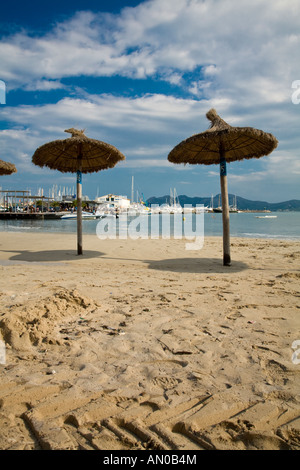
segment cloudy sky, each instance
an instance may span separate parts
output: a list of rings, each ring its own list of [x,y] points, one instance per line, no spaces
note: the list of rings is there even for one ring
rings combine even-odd
[[[167,161],[168,153],[182,140],[209,127],[205,114],[212,107],[231,125],[256,127],[277,136],[279,144],[271,156],[228,164],[228,192],[247,198],[276,202],[300,198],[300,0],[61,0],[24,2],[12,0],[2,3],[0,23],[0,125],[0,159],[16,163],[18,174],[0,177],[2,189],[31,189],[35,195],[39,187],[43,187],[45,196],[53,184],[63,187],[75,188],[75,175],[36,167],[31,161],[35,149],[48,141],[67,138],[64,130],[71,127],[85,130],[86,135],[115,145],[127,158],[113,169],[83,176],[83,193],[90,197],[110,193],[131,195],[131,182],[134,175],[135,190],[146,197],[166,195],[175,187],[178,194],[193,196],[210,196],[220,192],[218,166],[193,166],[173,165]]]

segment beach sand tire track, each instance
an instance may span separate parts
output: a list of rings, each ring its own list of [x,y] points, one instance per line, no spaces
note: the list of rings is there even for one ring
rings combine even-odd
[[[17,445],[13,438],[13,432],[9,433],[9,425],[6,421],[6,441],[3,449],[18,448],[52,450],[183,450],[223,450],[227,449],[240,450],[300,450],[300,422],[299,405],[294,399],[282,401],[282,396],[268,396],[259,399],[255,396],[249,401],[249,393],[242,387],[212,395],[196,396],[182,401],[174,406],[154,407],[150,399],[142,400],[140,396],[129,400],[104,392],[82,395],[71,388],[60,392],[54,387],[48,389],[49,396],[44,396],[39,387],[32,387],[25,392],[20,385],[14,388],[14,394],[2,391],[0,422],[4,425],[4,418],[9,406],[19,399],[23,390],[24,407],[32,407],[19,414],[19,421],[27,431],[27,437]],[[36,395],[36,401],[29,402],[28,395]]]

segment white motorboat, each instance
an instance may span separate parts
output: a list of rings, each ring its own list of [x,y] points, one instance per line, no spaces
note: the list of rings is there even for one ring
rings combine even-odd
[[[66,214],[61,217],[61,220],[77,220],[77,214],[76,212],[74,213],[70,213]],[[97,218],[95,214],[83,211],[82,214],[82,219],[95,219]]]
[[[257,218],[266,219],[264,218],[271,219],[269,218],[273,219],[278,217],[276,216],[266,215],[264,216],[256,216],[256,218]]]

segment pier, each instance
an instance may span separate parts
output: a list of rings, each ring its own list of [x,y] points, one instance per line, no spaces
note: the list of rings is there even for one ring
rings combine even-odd
[[[66,215],[66,212],[34,212],[30,213],[24,212],[8,212],[0,211],[0,219],[3,220],[10,220],[15,219],[26,220],[31,219],[35,220],[52,219],[60,219],[62,215]]]
[[[59,219],[65,212],[50,210],[50,205],[55,199],[43,196],[32,196],[28,190],[0,190],[0,195],[3,201],[2,210],[0,210],[0,219],[4,220],[19,219],[23,220],[30,219],[40,220],[41,219]],[[37,206],[37,201],[41,201],[41,209]]]

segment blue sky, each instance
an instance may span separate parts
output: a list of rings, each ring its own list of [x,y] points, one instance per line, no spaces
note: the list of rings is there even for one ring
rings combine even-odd
[[[299,122],[300,104],[291,97],[298,91],[291,85],[300,79],[300,4],[298,0],[135,0],[22,2],[12,0],[1,5],[0,32],[0,79],[6,84],[6,103],[0,100],[0,159],[15,163],[19,173],[0,177],[2,189],[31,189],[34,194],[43,186],[45,196],[53,185],[71,188],[75,186],[75,176],[37,167],[30,162],[35,149],[46,142],[68,137],[63,130],[71,127],[85,129],[86,135],[115,145],[127,158],[113,169],[83,176],[83,193],[91,198],[111,192],[130,196],[132,175],[135,182],[135,189],[146,198],[168,194],[171,188],[189,196],[209,196],[220,192],[219,169],[216,165],[206,166],[173,165],[167,161],[168,152],[183,139],[207,129],[209,124],[204,114],[212,107],[231,125],[255,127],[274,134],[279,141],[278,147],[269,157],[228,164],[228,191],[246,198],[274,202],[300,198],[300,141]]]

